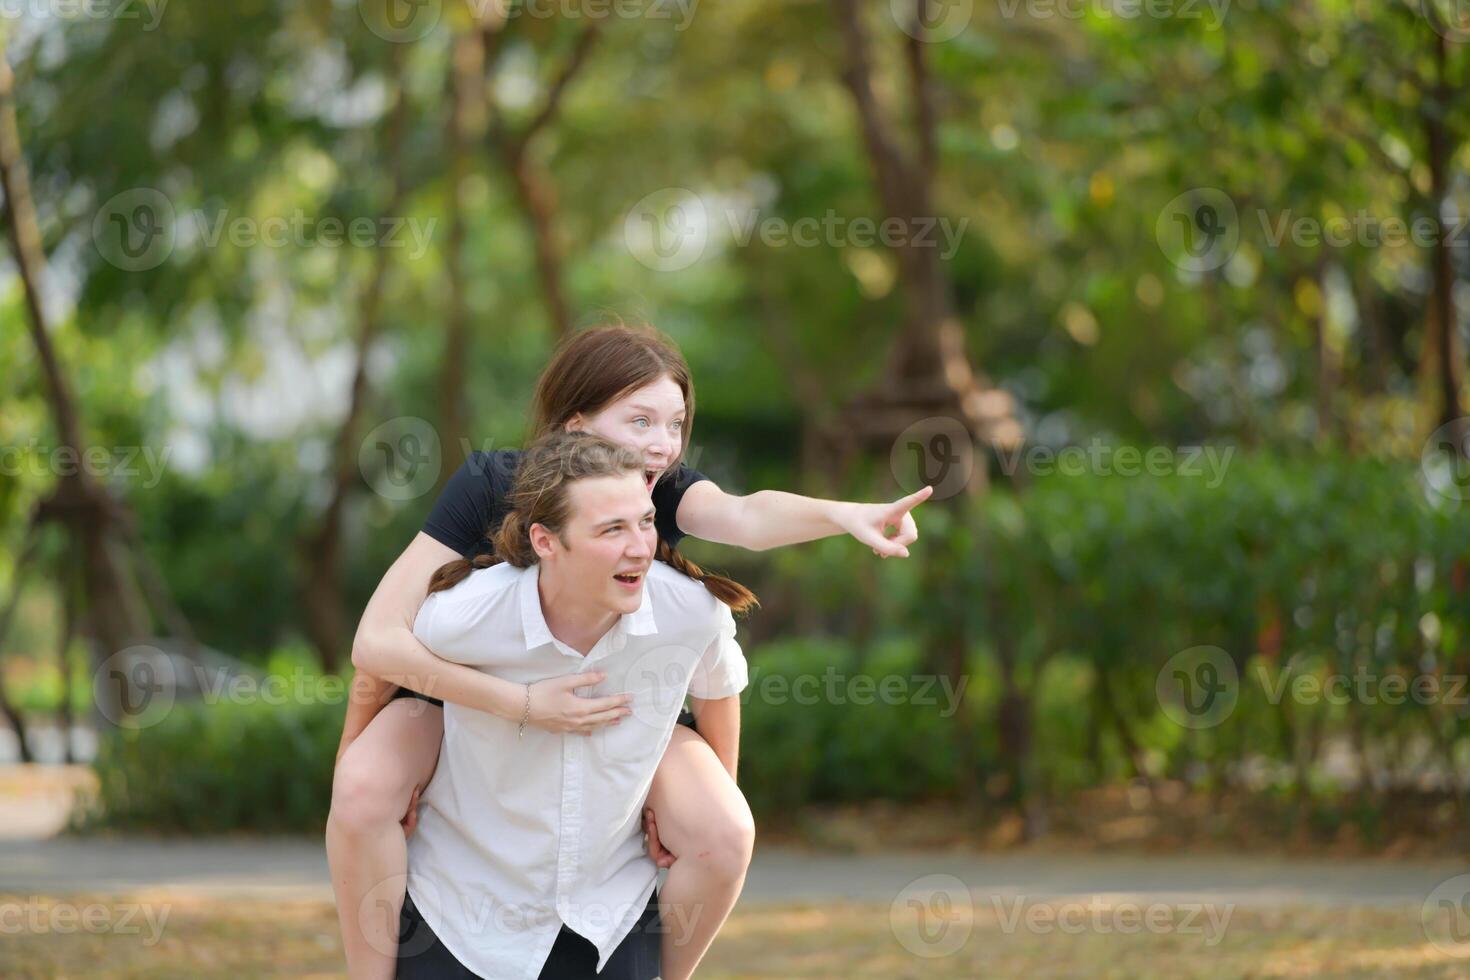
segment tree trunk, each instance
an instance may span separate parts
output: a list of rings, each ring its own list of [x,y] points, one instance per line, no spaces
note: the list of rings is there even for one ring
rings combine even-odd
[[[330,496],[315,529],[303,542],[304,581],[302,587],[304,626],[327,672],[340,671],[351,649],[351,633],[345,606],[341,556],[343,519],[346,503],[358,477],[358,453],[361,425],[369,397],[367,371],[368,360],[381,328],[383,293],[387,271],[389,251],[380,244],[374,249],[371,272],[361,297],[355,368],[346,413],[336,439]],[[401,148],[407,123],[408,99],[403,84],[402,45],[394,46],[394,89],[398,98],[389,120],[386,138],[392,189],[384,214],[395,217],[408,193]]]
[[[1423,116],[1427,143],[1435,240],[1431,250],[1432,286],[1430,312],[1424,355],[1431,372],[1438,405],[1437,426],[1450,426],[1449,434],[1457,452],[1462,456],[1470,455],[1460,395],[1464,373],[1459,354],[1457,313],[1454,295],[1454,268],[1444,219],[1450,192],[1451,143],[1445,120],[1450,104],[1446,80],[1447,38],[1436,32],[1433,36],[1436,71],[1434,92],[1429,109]]]
[[[72,473],[60,477],[53,493],[36,507],[35,520],[42,522],[54,520],[63,525],[80,546],[88,610],[99,652],[106,657],[137,644],[145,635],[147,622],[130,582],[119,531],[133,522],[129,510],[81,466]],[[35,346],[60,444],[78,459],[83,448],[81,415],[51,342],[47,317],[41,301],[45,259],[18,128],[14,99],[14,76],[0,43],[0,187],[4,190],[6,222],[28,314],[28,328]],[[99,707],[107,718],[121,718],[124,691],[102,684],[97,695],[116,701]]]
[[[556,342],[562,341],[573,333],[574,325],[564,286],[564,254],[556,231],[558,206],[554,182],[534,157],[532,144],[538,134],[558,118],[566,91],[584,66],[600,35],[600,22],[592,19],[583,29],[566,61],[550,85],[545,99],[536,114],[517,132],[511,132],[498,117],[493,119],[489,130],[492,148],[511,181],[515,191],[515,199],[525,218],[532,240],[538,279]],[[487,52],[496,50],[505,30],[502,19],[481,26]],[[487,64],[487,69],[493,71],[493,64]]]
[[[482,109],[476,96],[483,69],[483,49],[479,32],[466,32],[455,39],[449,79],[451,104],[447,129],[450,216],[445,258],[448,296],[444,351],[440,365],[438,389],[440,437],[447,461],[441,469],[439,484],[440,489],[458,468],[460,453],[469,450],[465,382],[469,346],[466,284],[463,255],[466,232],[465,212],[467,208],[464,187],[469,174],[469,146]]]

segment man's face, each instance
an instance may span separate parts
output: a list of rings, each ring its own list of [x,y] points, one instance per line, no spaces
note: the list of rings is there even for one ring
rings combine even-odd
[[[554,563],[556,574],[582,591],[590,603],[618,614],[633,613],[640,607],[646,574],[655,553],[657,536],[654,524],[654,509],[642,473],[631,471],[618,475],[577,480],[569,485],[570,514],[559,540],[553,535],[553,555],[542,560]]]

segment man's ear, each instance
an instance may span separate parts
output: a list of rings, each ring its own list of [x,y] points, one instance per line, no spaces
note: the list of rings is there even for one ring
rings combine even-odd
[[[547,559],[555,556],[555,550],[552,543],[556,538],[552,532],[540,523],[532,523],[529,532],[529,539],[534,551],[540,559]]]

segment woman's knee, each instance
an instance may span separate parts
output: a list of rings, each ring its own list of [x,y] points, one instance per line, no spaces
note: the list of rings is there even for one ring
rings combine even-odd
[[[752,857],[755,835],[755,823],[743,795],[737,793],[726,804],[695,825],[687,853],[678,857],[689,856],[708,873],[722,880],[734,881],[743,878],[747,871]]]
[[[348,836],[381,831],[383,827],[402,820],[411,791],[406,795],[401,791],[400,782],[386,766],[368,764],[371,760],[348,751],[338,763],[333,780],[329,825]]]

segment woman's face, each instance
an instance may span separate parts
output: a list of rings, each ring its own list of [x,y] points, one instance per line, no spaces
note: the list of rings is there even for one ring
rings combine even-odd
[[[650,491],[661,473],[667,469],[681,451],[686,410],[682,390],[670,376],[664,375],[656,381],[622,396],[595,413],[575,416],[566,423],[566,430],[589,432],[639,453],[645,464],[644,479]]]

